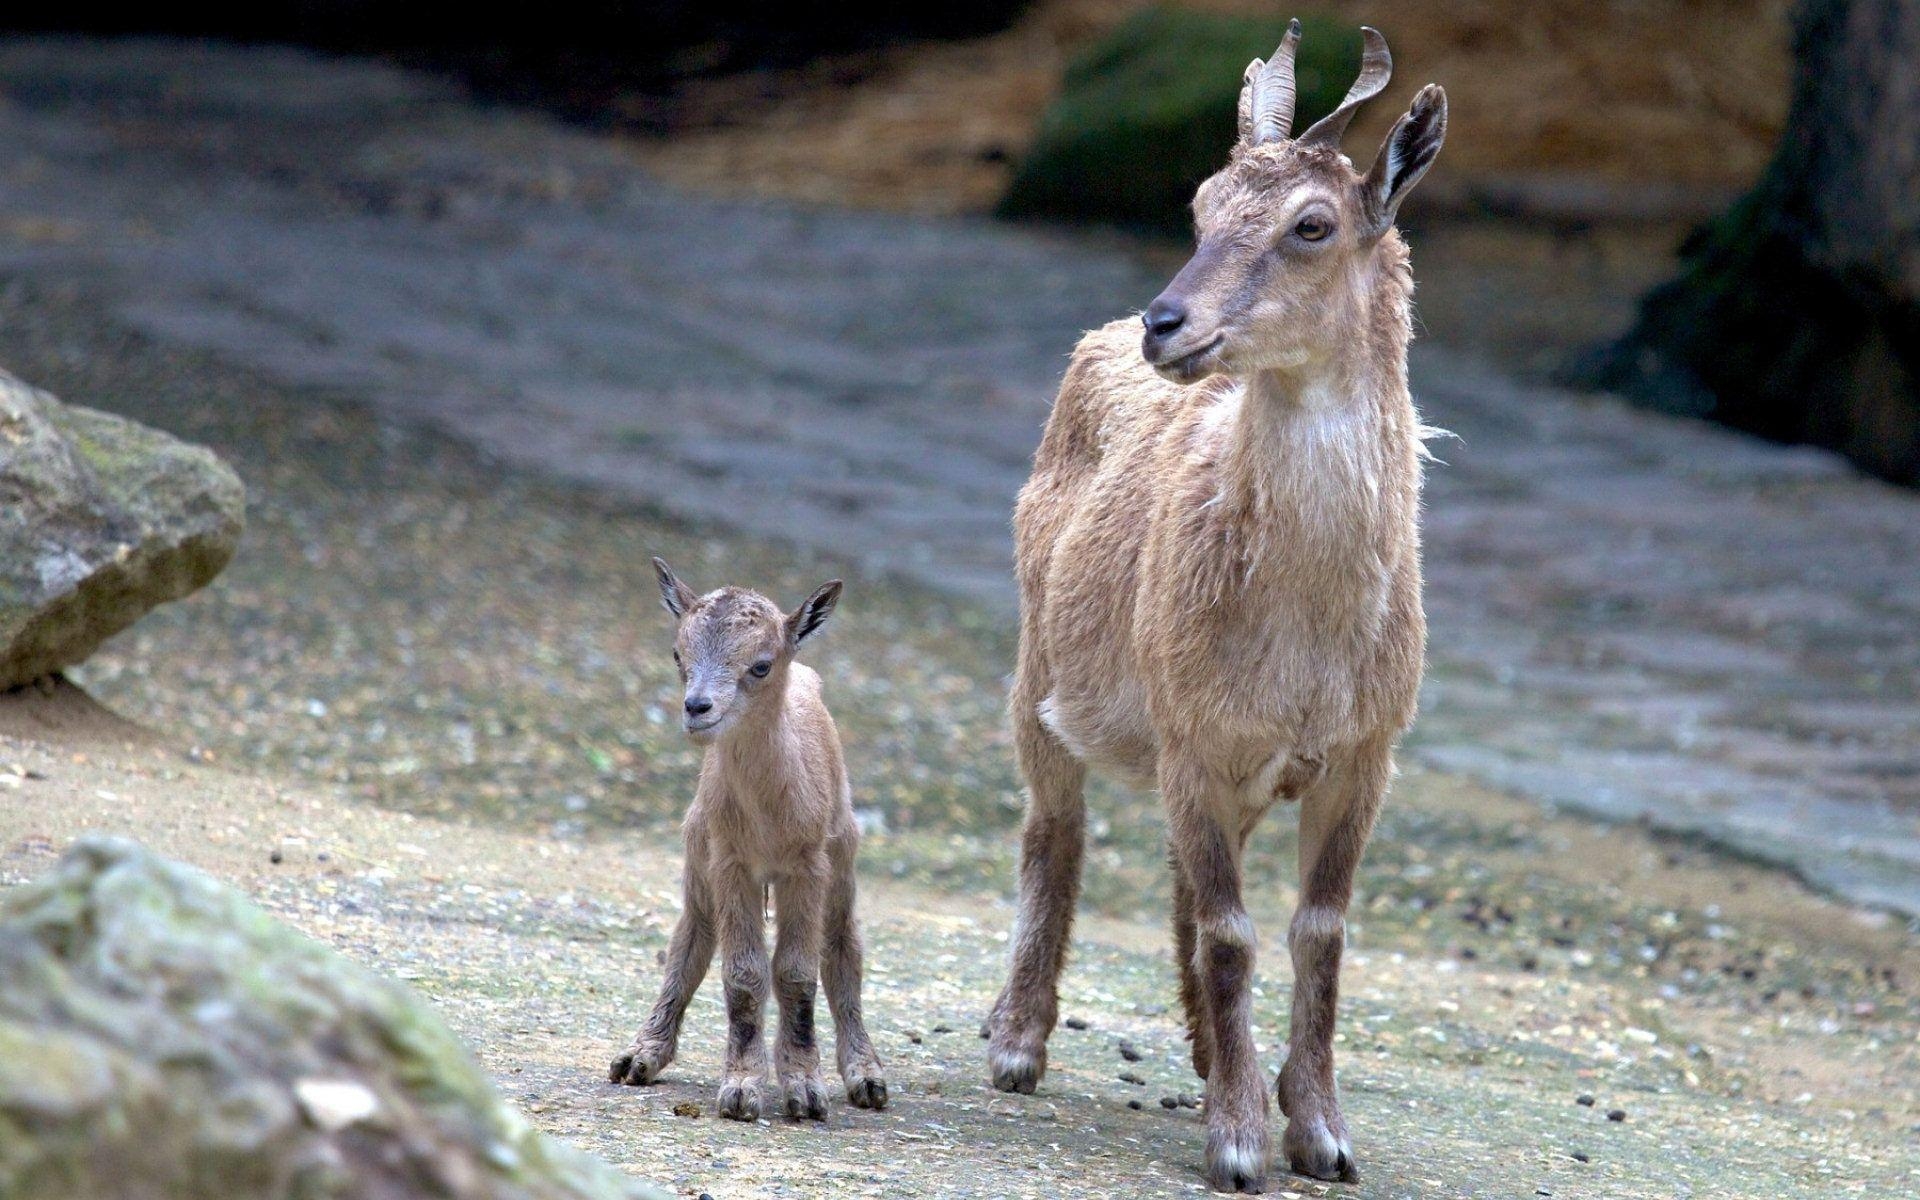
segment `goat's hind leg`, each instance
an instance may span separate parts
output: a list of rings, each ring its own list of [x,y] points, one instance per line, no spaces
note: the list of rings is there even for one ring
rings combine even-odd
[[[689,841],[683,887],[684,909],[670,940],[662,989],[652,1011],[628,1048],[609,1064],[609,1081],[639,1086],[654,1082],[675,1057],[685,1011],[709,969],[715,946],[714,914],[700,859],[703,849]]]
[[[1289,1119],[1282,1143],[1293,1171],[1316,1178],[1356,1182],[1358,1174],[1334,1079],[1333,1045],[1346,912],[1351,899],[1354,877],[1391,775],[1391,744],[1381,742],[1364,746],[1308,793],[1302,802],[1300,840],[1301,899],[1288,934],[1295,975],[1289,1053],[1276,1082],[1278,1102]]]
[[[1013,938],[1009,979],[996,1002],[988,1022],[989,1058],[993,1085],[1001,1091],[1032,1093],[1046,1071],[1046,1044],[1058,1016],[1057,982],[1064,964],[1080,886],[1085,821],[1084,790],[1085,768],[1038,719],[1038,698],[1016,688],[1014,719],[1018,761],[1029,785],[1029,801],[1023,828],[1018,909]]]
[[[1195,966],[1196,930],[1193,909],[1193,890],[1178,855],[1169,851],[1169,863],[1173,892],[1173,930],[1180,991],[1194,1071],[1203,1080],[1209,1076],[1213,1055],[1211,1021],[1206,994]]]
[[[825,911],[821,963],[822,977],[836,1029],[836,1059],[848,1099],[854,1106],[878,1110],[887,1107],[888,1093],[881,1062],[865,1028],[862,1009],[863,944],[857,921],[855,873],[856,839],[852,834],[835,845],[830,889]]]

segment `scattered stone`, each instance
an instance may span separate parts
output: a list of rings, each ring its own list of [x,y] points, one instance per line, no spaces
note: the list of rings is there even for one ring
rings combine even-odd
[[[1178,1095],[1178,1104],[1182,1107],[1196,1109],[1201,1108],[1201,1101],[1199,1097],[1192,1094],[1183,1092]]]
[[[915,1045],[919,1045],[923,1044],[923,1036],[917,1032],[908,1031],[907,1036],[911,1044]]]
[[[1144,1107],[1142,1102],[1137,1099],[1130,1099],[1126,1102],[1128,1108],[1135,1111],[1141,1111]]]
[[[673,1115],[684,1118],[697,1119],[703,1115],[703,1110],[697,1102],[683,1100],[674,1104],[672,1111]]]
[[[1572,1160],[1582,1163],[1588,1163],[1592,1160],[1587,1153],[1579,1151],[1575,1151],[1571,1153]]]
[[[0,691],[20,687],[88,658],[99,645],[158,605],[188,595],[212,580],[232,558],[244,523],[245,492],[237,475],[210,452],[120,417],[67,405],[0,370]]]
[[[498,1097],[482,1071],[430,1007],[397,984],[373,975],[272,919],[227,887],[123,840],[91,837],[78,840],[47,876],[0,896],[0,1131],[5,1194],[80,1200],[122,1200],[136,1178],[144,1196],[204,1195],[213,1179],[223,1200],[264,1200],[286,1196],[440,1196],[450,1200],[664,1200],[666,1196],[544,1136]]]
[[[1089,1028],[1088,1022],[1084,1019],[1076,1016],[1070,1016],[1065,1019],[1064,1023],[1067,1028],[1078,1031],[1083,1031]]]
[[[1627,1112],[1623,1109],[1615,1108],[1607,1112],[1607,1120],[1614,1122],[1624,1122],[1627,1118]]]
[[[935,1034],[943,1034],[952,1032],[952,1027],[946,1024],[942,1023],[933,1026],[931,1032]]]
[[[1585,1107],[1593,1107],[1596,1102],[1596,1098],[1591,1094],[1582,1093],[1576,1099],[1576,1103]]]
[[[277,865],[282,863],[284,859],[283,853],[278,847],[269,852],[269,859],[270,863]]]
[[[1133,1072],[1121,1072],[1118,1076],[1119,1081],[1125,1082],[1139,1086],[1143,1086],[1147,1083],[1145,1079]]]
[[[1160,1097],[1159,1104],[1165,1109],[1172,1110],[1180,1107],[1180,1100],[1174,1096],[1168,1095]]]
[[[1144,1057],[1141,1051],[1125,1038],[1118,1043],[1117,1049],[1120,1057],[1129,1062],[1140,1062]]]

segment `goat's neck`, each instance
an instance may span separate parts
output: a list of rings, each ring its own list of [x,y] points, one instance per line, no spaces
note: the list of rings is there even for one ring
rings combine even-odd
[[[714,750],[727,777],[741,784],[752,785],[773,781],[782,768],[787,731],[787,699],[784,678],[777,694],[763,695],[749,713],[715,745]]]
[[[1379,570],[1383,523],[1397,518],[1387,507],[1394,492],[1388,479],[1401,440],[1412,432],[1392,401],[1396,393],[1404,400],[1404,360],[1368,354],[1365,344],[1355,344],[1352,353],[1296,371],[1265,371],[1248,378],[1222,461],[1220,501],[1245,561],[1243,583],[1252,583],[1263,573],[1271,579],[1291,578],[1306,586],[1325,587],[1342,578],[1366,588]]]

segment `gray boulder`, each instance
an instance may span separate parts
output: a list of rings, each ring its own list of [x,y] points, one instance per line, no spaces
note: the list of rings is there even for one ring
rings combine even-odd
[[[413,1200],[630,1200],[659,1194],[545,1137],[499,1099],[478,1067],[436,1015],[398,984],[375,977],[267,916],[233,891],[124,840],[96,838],[77,842],[49,876],[0,896],[0,1196],[68,1200]]]
[[[244,521],[244,490],[237,476],[210,452],[125,419],[63,403],[0,370],[0,690],[17,687],[87,658],[101,643],[161,603],[190,594],[214,578],[233,555]]]

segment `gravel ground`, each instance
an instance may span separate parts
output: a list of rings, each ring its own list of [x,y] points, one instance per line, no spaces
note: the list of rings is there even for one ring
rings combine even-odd
[[[655,606],[644,556],[659,549],[697,580],[744,579],[791,598],[842,564],[688,526],[514,474],[432,434],[393,426],[358,407],[122,332],[83,296],[18,279],[0,286],[0,362],[71,400],[119,409],[217,447],[249,482],[253,524],[233,568],[205,594],[158,612],[78,674],[87,687],[152,733],[97,715],[72,691],[0,698],[0,879],[27,878],[82,829],[125,831],[235,881],[302,928],[433,996],[507,1090],[541,1126],[691,1196],[899,1195],[976,1196],[1198,1192],[1202,1132],[1175,1014],[1152,801],[1113,789],[1096,794],[1087,917],[1066,989],[1054,1074],[1031,1099],[990,1092],[974,1032],[997,983],[1011,911],[1013,789],[999,711],[1009,648],[996,622],[961,605],[856,574],[819,656],[874,833],[862,856],[872,963],[868,1006],[898,1101],[882,1115],[836,1111],[828,1129],[714,1120],[721,1015],[713,988],[697,1001],[682,1058],[654,1090],[616,1089],[600,1073],[641,1015],[677,904],[674,821],[694,762],[670,727],[647,714],[672,698],[664,619]],[[1344,1079],[1365,1181],[1356,1189],[1275,1177],[1297,1196],[1904,1196],[1920,1181],[1920,933],[1815,896],[1775,873],[1637,829],[1590,825],[1417,766],[1402,779],[1361,878],[1345,986]],[[1252,873],[1255,917],[1267,934],[1256,1033],[1264,1055],[1277,1059],[1289,980],[1277,938],[1293,896],[1286,822],[1272,821]]]

